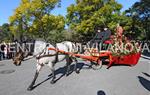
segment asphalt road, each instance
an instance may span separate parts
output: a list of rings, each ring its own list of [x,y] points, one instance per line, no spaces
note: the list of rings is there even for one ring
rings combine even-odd
[[[64,66],[65,65],[65,61],[56,64],[56,69],[57,77],[56,77],[58,81],[54,84],[50,84],[50,80],[52,79],[47,76],[51,73],[49,69],[49,68],[45,66],[40,73],[35,85],[35,89],[31,91],[26,90],[33,78],[35,71],[35,65],[36,61],[33,59],[26,61],[23,62],[21,66],[17,67],[18,66],[13,65],[11,60],[5,60],[0,62],[0,95],[150,95],[150,60],[141,58],[139,62],[136,66],[131,67],[127,66],[112,66],[109,70],[108,68],[107,70],[105,65],[99,70],[87,69],[86,65],[83,66],[83,63],[88,63],[83,61],[79,61],[78,67],[82,67],[82,68],[79,74],[74,73],[76,72],[71,73],[68,77],[64,76],[63,75],[65,71]]]

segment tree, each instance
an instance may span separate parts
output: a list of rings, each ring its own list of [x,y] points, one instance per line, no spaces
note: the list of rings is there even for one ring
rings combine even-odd
[[[76,0],[76,4],[73,4],[68,7],[67,12],[67,23],[71,29],[75,30],[79,35],[80,33],[81,39],[90,37],[91,38],[93,33],[95,30],[103,25],[103,26],[108,27],[113,31],[115,30],[117,24],[120,23],[124,23],[125,25],[123,26],[126,26],[125,29],[128,29],[129,24],[130,20],[125,14],[120,12],[122,5],[117,3],[115,0]],[[88,40],[90,39],[86,39],[84,40]]]
[[[47,35],[48,33],[49,32],[53,30],[59,30],[59,31],[64,29],[65,22],[63,17],[59,15],[60,16],[55,16],[51,14],[51,12],[56,6],[60,6],[59,5],[60,0],[21,0],[20,6],[16,8],[14,13],[10,18],[11,27],[10,28],[14,35],[16,36],[25,35],[23,34],[28,34],[28,36],[38,37],[46,39],[49,35]]]
[[[150,39],[150,26],[149,28],[150,24],[150,5],[149,7],[150,1],[148,0],[139,0],[141,1],[134,3],[136,4],[131,5],[133,6],[127,10],[126,11],[127,16],[131,17],[132,19],[132,25],[131,29],[135,35],[141,39],[148,39],[146,40]]]
[[[9,26],[11,26],[7,23],[5,23],[1,26],[0,27],[0,42],[12,42],[13,40],[13,35],[10,31]]]

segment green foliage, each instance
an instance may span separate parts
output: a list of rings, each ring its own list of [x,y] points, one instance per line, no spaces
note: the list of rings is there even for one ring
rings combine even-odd
[[[116,26],[118,23],[122,23],[126,24],[124,26],[128,25],[130,21],[130,19],[129,18],[125,16],[125,14],[120,12],[122,5],[117,3],[115,0],[76,0],[76,4],[73,4],[68,7],[67,12],[68,10],[67,19],[67,24],[68,24],[70,28],[76,31],[84,37],[91,37],[93,33],[95,30],[96,29],[102,26],[109,27],[110,30],[115,31]],[[125,29],[128,29],[128,27],[125,27]]]
[[[49,35],[47,38],[47,41],[50,41],[50,43],[56,43],[64,41],[68,41],[77,42],[81,42],[81,40],[77,39],[80,37],[78,36],[77,36],[76,32],[68,30],[58,31],[59,30],[54,30],[50,32],[49,32],[48,36]]]
[[[51,11],[58,5],[59,5],[60,0],[22,0],[19,6],[14,12],[14,13],[10,18],[10,22],[11,24],[10,29],[16,37],[17,36],[23,35],[27,33],[33,36],[34,37],[39,37],[45,39],[47,39],[49,32],[51,32],[53,30],[63,30],[65,25],[65,21],[63,16],[55,16],[51,14]]]
[[[131,33],[139,39],[148,39],[146,40],[150,39],[150,26],[149,28],[150,24],[150,5],[149,7],[150,1],[148,0],[139,0],[141,1],[134,3],[136,4],[131,5],[133,6],[127,10],[126,11],[126,15],[132,18],[132,27],[130,27],[131,32],[132,31]]]
[[[0,42],[12,42],[13,38],[13,34],[11,33],[9,28],[9,24],[5,23],[1,26],[0,27]]]
[[[51,12],[55,7],[59,7],[60,5],[60,0],[21,0],[21,2],[19,6],[15,9],[14,14],[10,17],[9,21],[10,19],[9,31],[11,31],[15,37],[20,37],[24,35],[26,35],[30,37],[31,38],[42,38],[48,41],[55,42],[59,42],[63,40],[78,41],[78,42],[85,41],[89,41],[94,35],[95,31],[103,26],[107,27],[113,32],[115,32],[116,26],[119,22],[123,26],[125,35],[132,35],[132,38],[137,38],[142,39],[146,37],[150,40],[150,28],[147,26],[150,26],[150,11],[149,0],[141,0],[140,2],[136,2],[130,9],[125,12],[121,12],[122,5],[120,4],[115,0],[76,0],[76,4],[72,4],[67,8],[67,12],[66,19],[62,16],[55,16],[51,14]],[[67,24],[68,25],[70,30],[64,30],[65,24]],[[4,33],[5,34],[7,35],[9,33]],[[1,36],[3,33],[1,33],[0,34]]]

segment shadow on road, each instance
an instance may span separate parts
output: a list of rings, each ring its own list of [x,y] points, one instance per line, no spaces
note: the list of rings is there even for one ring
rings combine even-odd
[[[150,77],[150,75],[144,72],[141,72],[148,77]]]
[[[149,91],[150,91],[150,81],[140,76],[138,76],[139,81],[143,87]]]
[[[97,95],[106,95],[104,91],[100,90],[97,92]]]
[[[55,71],[56,77],[59,73],[60,74],[62,75],[56,79],[55,78],[55,83],[59,80],[64,76],[65,76],[66,72],[66,67],[63,67],[58,69]],[[47,81],[51,79],[52,78],[52,74],[51,74],[47,76],[49,77],[48,78],[41,82],[35,85],[33,88],[34,89],[42,84]],[[84,63],[77,63],[77,68],[79,73],[80,72],[84,65]],[[75,66],[73,63],[70,67],[69,75],[73,73],[74,69],[74,65]]]
[[[128,67],[132,65],[126,64],[117,64],[115,63],[114,65],[113,63],[109,69],[112,67],[116,67],[121,66],[122,67],[123,66],[127,67],[126,66]]]

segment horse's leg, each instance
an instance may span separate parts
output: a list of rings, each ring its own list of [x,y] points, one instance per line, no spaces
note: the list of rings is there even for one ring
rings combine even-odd
[[[74,71],[78,74],[79,74],[79,70],[77,70],[77,62],[78,64],[77,58],[74,57],[75,63]]]
[[[71,57],[68,56],[70,55],[66,55],[66,76],[70,75],[69,74],[70,69],[70,65],[72,61]]]
[[[54,64],[56,63],[49,62],[48,65],[50,69],[52,72],[52,79],[50,83],[53,84],[55,83],[55,77],[56,79],[55,75],[55,71]]]
[[[37,63],[35,75],[33,80],[27,89],[29,91],[31,91],[33,89],[33,85],[34,85],[37,78],[39,74],[40,69],[41,71],[42,65],[38,64]]]

